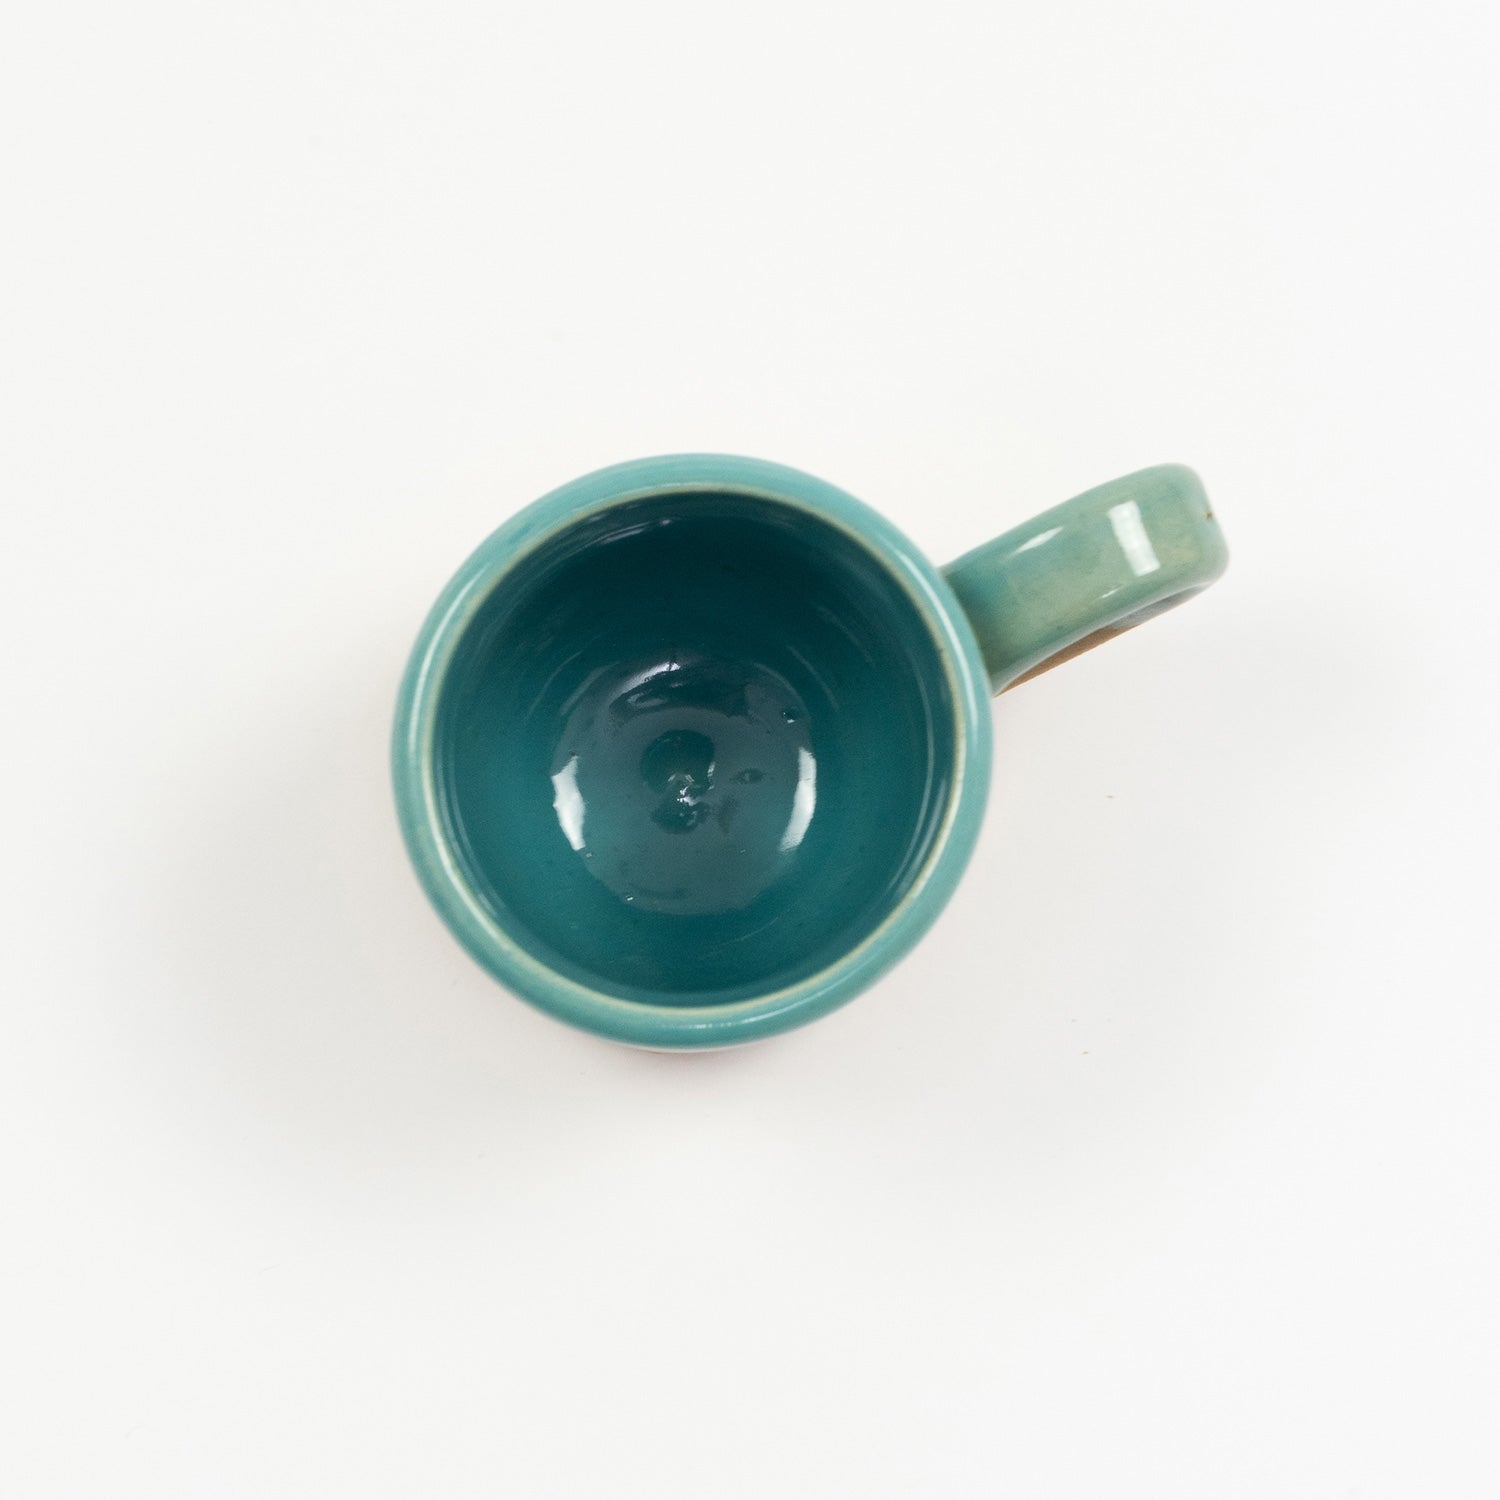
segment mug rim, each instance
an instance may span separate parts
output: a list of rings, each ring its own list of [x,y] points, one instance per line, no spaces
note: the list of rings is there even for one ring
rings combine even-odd
[[[891,522],[850,494],[799,470],[762,460],[724,454],[673,454],[619,463],[570,481],[529,504],[487,537],[456,572],[424,620],[401,681],[392,741],[392,772],[398,817],[408,854],[430,901],[457,940],[494,979],[539,1009],[588,1031],[634,1045],[670,1050],[708,1048],[769,1036],[824,1015],[856,996],[911,949],[945,906],[973,851],[988,794],[991,744],[988,680],[973,631],[943,575]],[[624,503],[665,495],[717,492],[747,496],[797,509],[835,527],[874,558],[906,595],[931,635],[939,668],[948,680],[955,721],[952,791],[930,851],[901,897],[861,939],[813,974],[741,999],[697,1002],[686,996],[671,1004],[633,999],[561,973],[527,950],[477,895],[446,835],[434,756],[438,708],[456,650],[479,609],[512,572],[540,547],[591,516]]]

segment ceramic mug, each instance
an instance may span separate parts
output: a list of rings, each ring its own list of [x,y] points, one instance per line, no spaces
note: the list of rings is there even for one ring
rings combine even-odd
[[[1084,493],[938,570],[883,517],[839,489],[791,468],[736,456],[682,455],[623,463],[566,484],[508,520],[459,570],[426,619],[401,686],[392,752],[396,799],[405,842],[427,893],[458,940],[497,980],[553,1016],[622,1042],[667,1049],[715,1047],[765,1037],[821,1016],[851,998],[912,948],[951,894],[976,842],[992,761],[989,694],[1189,597],[1224,570],[1227,550],[1197,476],[1179,465],[1150,468]]]

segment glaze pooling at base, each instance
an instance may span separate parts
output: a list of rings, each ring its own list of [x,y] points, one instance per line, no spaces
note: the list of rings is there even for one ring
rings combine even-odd
[[[551,776],[558,824],[588,871],[627,904],[663,914],[709,915],[746,909],[790,873],[816,807],[816,761],[807,731],[808,713],[794,687],[764,663],[707,656],[691,648],[675,647],[621,664],[590,679],[564,720]]]

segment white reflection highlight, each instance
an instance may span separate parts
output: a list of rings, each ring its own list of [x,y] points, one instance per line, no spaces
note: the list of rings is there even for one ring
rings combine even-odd
[[[559,823],[566,838],[576,852],[584,849],[584,821],[585,805],[577,784],[578,756],[574,753],[563,768],[551,777],[554,788],[554,807]]]
[[[1062,527],[1053,527],[1034,536],[1015,549],[1017,554],[1045,544],[1061,532]]]
[[[1107,514],[1117,540],[1134,574],[1141,576],[1157,571],[1161,566],[1147,534],[1136,501],[1127,501],[1109,508]]]
[[[800,845],[810,824],[816,806],[816,762],[809,749],[798,747],[798,780],[794,791],[792,813],[779,845],[780,852],[789,852]]]

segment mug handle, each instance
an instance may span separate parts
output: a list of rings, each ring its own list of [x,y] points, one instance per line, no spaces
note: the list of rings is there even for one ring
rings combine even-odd
[[[1227,566],[1227,548],[1198,475],[1182,465],[1163,465],[1144,469],[1078,495],[964,555],[942,571],[972,624],[995,694],[1098,645],[1189,598],[1213,582]]]

